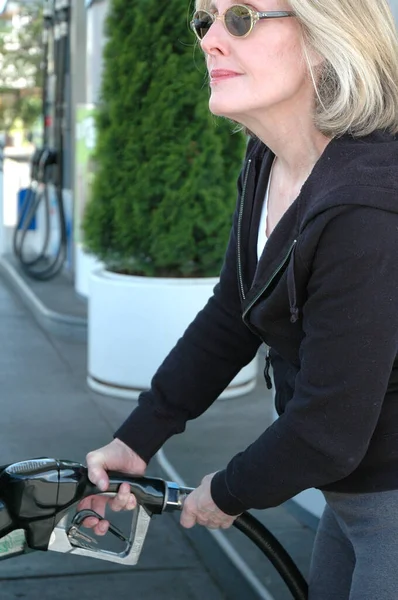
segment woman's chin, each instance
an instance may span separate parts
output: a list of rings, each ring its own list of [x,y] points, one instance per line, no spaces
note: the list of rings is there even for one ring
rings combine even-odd
[[[226,102],[222,102],[218,99],[210,96],[209,105],[209,110],[213,115],[232,119],[235,114],[236,116],[236,107],[233,107]]]

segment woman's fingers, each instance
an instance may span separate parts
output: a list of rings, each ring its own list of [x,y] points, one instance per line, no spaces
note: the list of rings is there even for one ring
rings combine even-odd
[[[111,510],[117,512],[124,510],[131,510],[135,508],[137,504],[135,496],[130,493],[130,485],[124,482],[120,487],[118,493],[115,497],[111,497],[103,495],[93,495],[86,498],[81,501],[78,506],[79,511],[86,509],[92,510],[104,518],[105,516],[107,504]],[[82,524],[84,527],[93,529],[95,534],[101,536],[106,534],[109,528],[109,522],[105,519],[102,520],[92,516],[85,518]]]
[[[123,483],[120,487],[118,493],[109,503],[111,509],[116,512],[123,510],[131,510],[135,508],[137,503],[134,495],[130,493],[130,487],[128,483]]]
[[[99,519],[97,518],[92,517],[88,517],[82,523],[84,527],[89,528],[93,528],[99,523]]]
[[[78,506],[78,511],[86,509],[92,510],[102,517],[106,516],[105,515],[106,507],[109,502],[110,504],[110,498],[106,496],[98,495],[94,495],[83,499]],[[97,518],[93,516],[94,517],[87,517],[82,523],[84,527],[89,528],[96,528],[101,521]],[[104,528],[103,526],[97,529],[101,532]]]
[[[93,529],[94,533],[99,536],[102,536],[106,534],[109,528],[109,522],[106,520],[102,520],[98,522],[98,523]]]

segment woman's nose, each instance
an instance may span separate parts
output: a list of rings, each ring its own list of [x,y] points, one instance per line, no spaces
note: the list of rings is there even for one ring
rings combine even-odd
[[[224,54],[228,53],[229,36],[221,20],[217,19],[211,26],[201,41],[200,44],[203,52],[210,55],[219,53]]]

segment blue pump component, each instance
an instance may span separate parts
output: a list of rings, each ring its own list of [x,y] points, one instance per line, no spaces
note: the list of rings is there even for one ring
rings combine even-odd
[[[17,205],[18,215],[17,226],[19,230],[25,229],[33,231],[36,231],[37,227],[37,220],[35,214],[29,221],[29,223],[25,223],[25,218],[30,212],[31,207],[35,201],[35,194],[36,193],[32,194],[30,188],[24,188],[19,191],[17,197]]]

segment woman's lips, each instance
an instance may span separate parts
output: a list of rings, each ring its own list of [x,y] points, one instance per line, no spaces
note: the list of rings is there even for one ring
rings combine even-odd
[[[217,70],[212,70],[210,73],[210,83],[214,83],[228,79],[240,76],[240,73],[234,72],[234,71],[219,69],[215,69]]]

